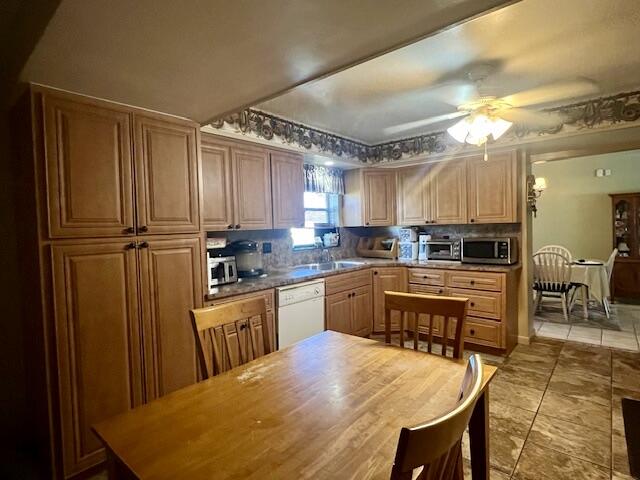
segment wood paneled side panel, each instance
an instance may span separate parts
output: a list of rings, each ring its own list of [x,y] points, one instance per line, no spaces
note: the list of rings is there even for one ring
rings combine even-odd
[[[398,225],[406,225],[408,226],[425,224],[431,222],[431,213],[428,182],[427,180],[429,169],[428,165],[418,165],[420,166],[403,168],[397,171],[397,191]]]
[[[91,431],[91,425],[141,404],[143,400],[142,357],[139,323],[136,256],[134,249],[127,249],[127,242],[55,246],[52,249],[55,314],[59,400],[62,437],[63,467],[65,475],[77,473],[103,460],[104,452],[101,444]]]
[[[140,271],[143,305],[143,316],[145,340],[145,357],[147,380],[147,399],[155,398],[197,382],[198,376],[195,336],[189,314],[190,309],[200,307],[202,302],[200,242],[199,237],[167,240],[149,240],[147,248],[140,248]]]
[[[190,122],[173,119],[165,119],[136,115],[134,119],[136,156],[137,212],[137,224],[139,232],[156,233],[197,233],[200,227],[198,197],[198,130],[196,125]]]
[[[428,179],[431,198],[432,222],[440,224],[462,224],[467,223],[467,200],[466,161],[452,160],[437,163],[432,168]]]
[[[303,160],[302,155],[289,154],[279,152],[271,154],[271,169],[273,214],[273,228],[304,227],[304,183]]]
[[[364,226],[391,226],[395,224],[396,199],[395,186],[396,180],[395,171],[391,170],[376,170],[370,171],[368,170],[363,172],[364,217]]]
[[[201,149],[203,188],[203,199],[201,211],[203,228],[207,231],[227,230],[231,228],[234,221],[233,214],[233,201],[231,155],[230,147],[227,145],[214,143],[203,137]]]
[[[112,104],[75,98],[62,94],[58,96],[48,92],[42,95],[44,121],[45,161],[47,184],[49,233],[51,238],[115,236],[124,234],[134,224],[131,128],[131,118],[127,111]]]
[[[516,168],[514,154],[510,153],[501,153],[491,154],[486,162],[480,157],[467,160],[468,186],[468,214],[470,223],[512,223],[517,221],[517,190],[515,182],[515,174]]]
[[[269,164],[269,156],[266,150],[238,147],[232,149],[234,189],[235,220],[236,228],[247,229],[272,229],[272,211],[270,169]]]

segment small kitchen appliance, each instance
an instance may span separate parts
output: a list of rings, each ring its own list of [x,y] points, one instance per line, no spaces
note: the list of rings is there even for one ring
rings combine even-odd
[[[207,266],[208,288],[211,289],[217,286],[232,283],[237,281],[236,260],[228,248],[223,248],[219,249],[207,249]]]
[[[230,244],[230,247],[235,254],[238,273],[238,277],[243,278],[260,276],[264,273],[263,264],[262,253],[258,251],[258,247],[257,242],[248,240],[238,240]]]
[[[427,260],[437,260],[460,261],[461,257],[460,250],[460,240],[452,239],[433,239],[427,241],[426,244]]]
[[[462,243],[462,255],[461,262],[466,263],[498,264],[509,265],[517,263],[518,259],[517,237],[504,237],[502,238],[463,238]]]
[[[420,234],[418,240],[418,260],[426,260],[428,259],[427,254],[427,242],[431,240],[431,235],[427,234]]]

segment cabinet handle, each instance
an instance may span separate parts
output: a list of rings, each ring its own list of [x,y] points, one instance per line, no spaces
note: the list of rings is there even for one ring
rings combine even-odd
[[[424,276],[421,278],[426,279],[429,277],[427,275],[422,275]]]
[[[129,227],[124,230],[124,233],[131,234],[135,233],[135,228],[132,226],[133,227]]]
[[[241,225],[240,224],[236,224],[235,227],[236,229],[240,229],[241,227]]]
[[[438,291],[439,294],[442,294],[443,292],[442,288],[441,290],[440,288]]]
[[[470,302],[470,306],[473,307],[475,306],[475,303],[474,302]]]
[[[369,222],[365,222],[365,226],[366,224],[367,226],[371,224]]]
[[[149,245],[148,242],[144,241],[138,244],[138,248],[148,248]]]
[[[139,233],[140,232],[144,232],[143,233],[148,231],[148,227],[146,226],[142,226],[138,228]]]
[[[473,280],[471,280],[470,283],[470,285],[475,285],[475,281]]]
[[[374,271],[373,273],[374,275],[378,275],[378,271]]]
[[[235,227],[231,224],[227,226],[227,229],[232,229]]]
[[[128,244],[125,247],[125,249],[133,249],[137,247],[135,246],[137,246],[135,242],[132,242]]]
[[[247,324],[246,323],[242,323],[240,326],[240,330],[243,330],[247,328]]]
[[[473,335],[471,336],[475,335],[475,330],[472,328],[469,333],[471,334],[469,335]]]
[[[470,221],[470,223],[474,223],[475,221],[475,219],[471,218]]]

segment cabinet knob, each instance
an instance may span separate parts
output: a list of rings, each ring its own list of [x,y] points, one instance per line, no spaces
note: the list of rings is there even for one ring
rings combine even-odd
[[[138,248],[148,248],[149,245],[148,242],[144,241],[138,244]]]
[[[236,229],[240,229],[241,227],[241,225],[240,224],[236,224],[235,227]]]
[[[371,224],[368,222],[366,222],[365,225],[367,225],[367,226]]]
[[[131,234],[135,233],[135,228],[132,226],[125,229],[124,228],[124,233]]]
[[[427,275],[422,275],[424,276],[421,278],[426,279],[429,277]]]
[[[471,328],[469,332],[470,334],[471,335],[475,335],[475,331],[472,327],[472,330]]]
[[[140,226],[138,229],[139,232],[143,232],[143,233],[148,231],[148,227],[146,226]]]
[[[373,273],[374,275],[378,275],[378,271],[374,271]]]
[[[227,229],[232,229],[235,227],[231,224],[227,226]]]
[[[475,285],[475,281],[473,280],[471,280],[470,283],[470,285]]]
[[[438,292],[440,294],[444,293],[443,292],[443,289],[439,289]]]
[[[135,242],[131,242],[125,246],[125,249],[133,249],[137,247],[135,246],[137,246]]]
[[[470,218],[470,223],[474,223],[475,221],[476,220],[472,218],[471,220]]]
[[[475,306],[475,303],[474,302],[470,302],[470,306],[473,307]]]

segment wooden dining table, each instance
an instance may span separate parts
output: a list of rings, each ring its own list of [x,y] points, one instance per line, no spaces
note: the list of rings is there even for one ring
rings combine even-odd
[[[175,392],[95,425],[94,431],[106,447],[110,478],[171,479],[336,479],[389,478],[401,427],[418,424],[447,412],[455,405],[466,366],[465,362],[390,345],[374,340],[327,331],[237,368]],[[475,407],[469,427],[472,473],[474,480],[489,478],[488,384],[497,369],[485,365],[483,392]]]

